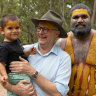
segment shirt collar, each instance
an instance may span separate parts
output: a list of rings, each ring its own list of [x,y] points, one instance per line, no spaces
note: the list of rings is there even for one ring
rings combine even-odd
[[[57,55],[58,51],[57,49],[57,45],[54,45],[50,51],[44,55],[42,56],[46,56],[52,53],[56,55]],[[36,47],[37,52],[41,55],[42,55],[39,50],[39,49],[38,45],[39,46],[38,42],[35,47]]]

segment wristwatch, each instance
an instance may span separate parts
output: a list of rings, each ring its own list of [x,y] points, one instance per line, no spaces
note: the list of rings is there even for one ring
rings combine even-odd
[[[36,72],[32,74],[32,78],[33,80],[37,79],[38,73],[38,71],[36,71]]]

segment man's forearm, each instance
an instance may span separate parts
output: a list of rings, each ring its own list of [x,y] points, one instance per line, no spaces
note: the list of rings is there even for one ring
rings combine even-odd
[[[44,91],[52,96],[61,96],[61,95],[58,91],[55,84],[52,82],[46,79],[42,76],[39,74],[38,73],[38,77],[35,81],[38,85],[38,86],[44,90]]]
[[[39,74],[38,73],[37,79],[36,77],[35,81],[40,88],[47,93],[52,96],[61,96],[61,95],[58,91],[55,84],[52,82],[51,82]],[[32,76],[31,74],[30,76]]]
[[[7,90],[12,91],[12,92],[21,96],[32,96],[34,94],[34,96],[37,96],[35,94],[36,94],[33,87],[31,83],[30,83],[26,80],[21,80],[18,84],[14,85],[12,85],[8,83],[7,82],[6,86],[4,86]],[[28,86],[27,86],[23,84],[28,83]]]

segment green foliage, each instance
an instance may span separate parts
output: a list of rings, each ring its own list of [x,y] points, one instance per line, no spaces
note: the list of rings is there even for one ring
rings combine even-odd
[[[34,26],[31,21],[31,18],[39,18],[50,9],[50,0],[0,0],[0,11],[1,15],[0,16],[7,14],[16,14],[20,19],[21,24],[23,28],[22,31],[21,36],[19,37],[23,44],[25,44],[37,42],[36,31]],[[64,26],[68,33],[69,30],[70,32],[70,16],[69,11],[70,13],[70,8],[71,7],[74,5],[75,4],[79,3],[83,3],[89,6],[92,12],[93,12],[93,7],[94,3],[93,0],[58,0],[53,0],[53,9],[57,12],[62,16],[62,11],[60,10],[64,7],[64,17],[66,21],[66,24]],[[0,34],[0,41],[4,39],[3,38]],[[96,23],[94,24],[94,28],[96,28]],[[64,6],[63,5],[62,1],[63,2],[64,1]],[[69,8],[68,6],[69,6],[70,6]],[[96,22],[96,20],[94,21]]]

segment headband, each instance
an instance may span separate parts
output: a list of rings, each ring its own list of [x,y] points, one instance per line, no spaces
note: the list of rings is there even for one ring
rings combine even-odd
[[[72,12],[72,18],[74,15],[81,14],[85,14],[89,16],[90,16],[88,12],[84,9],[77,9]]]

